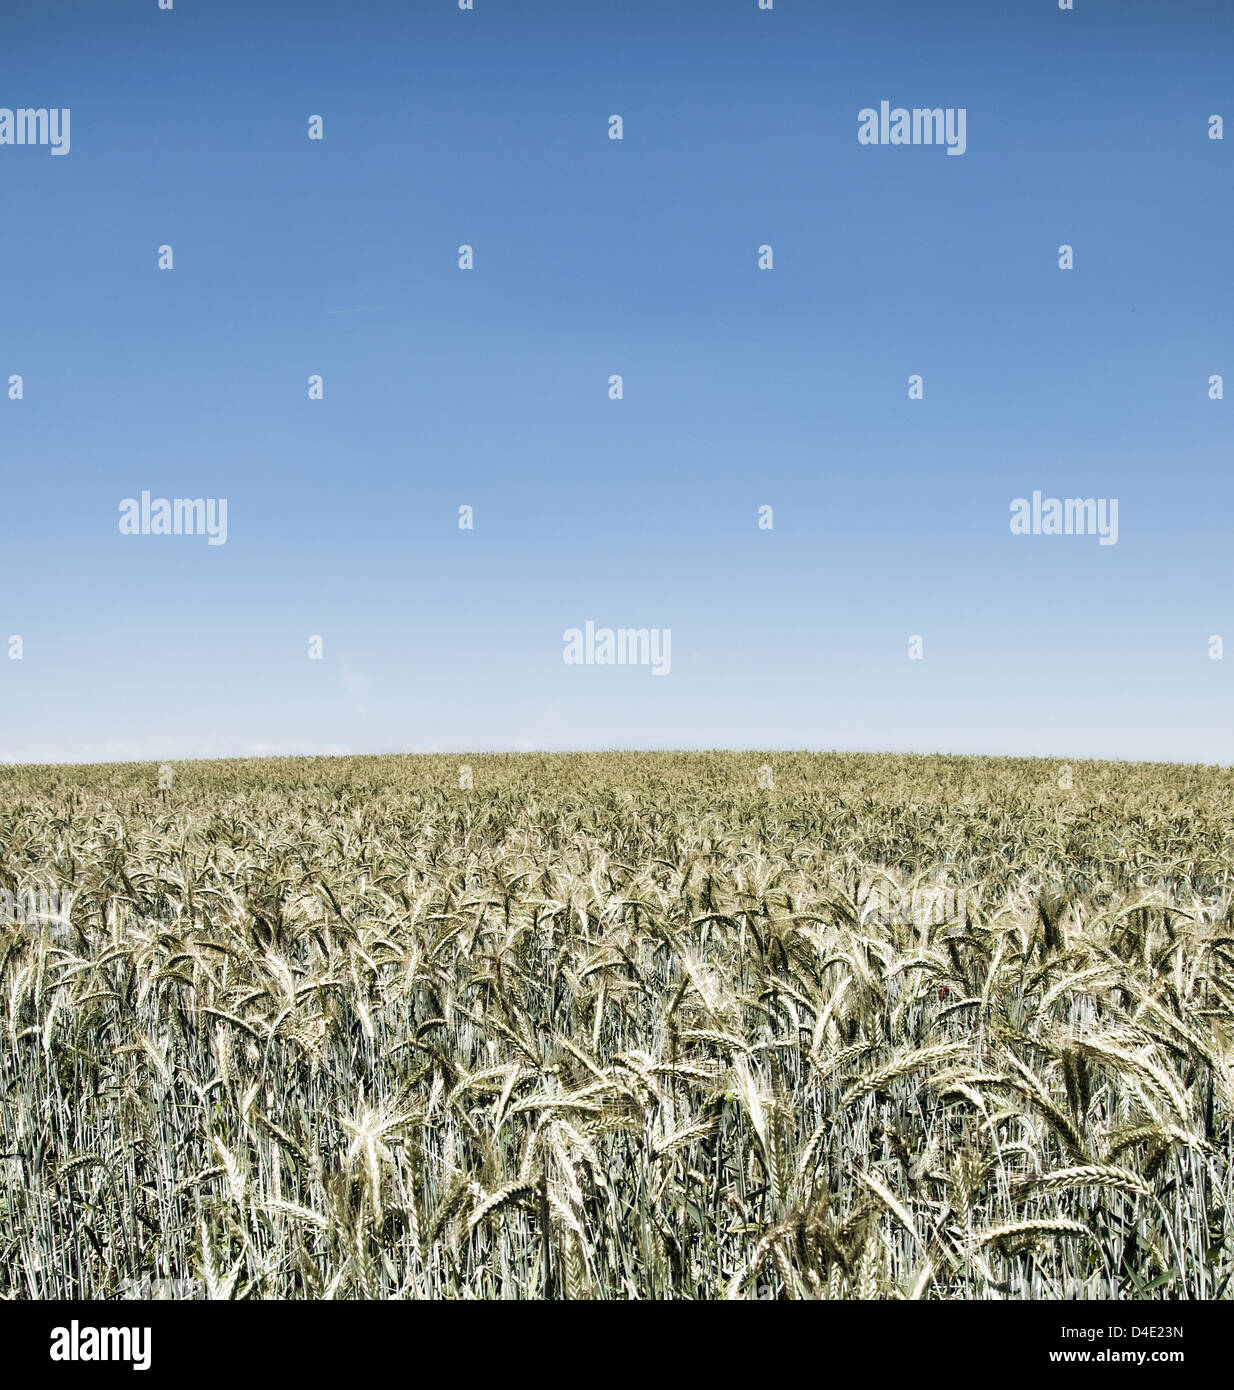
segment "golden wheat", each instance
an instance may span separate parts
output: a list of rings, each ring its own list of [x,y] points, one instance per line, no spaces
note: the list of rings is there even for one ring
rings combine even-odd
[[[0,919],[0,1294],[8,1298],[115,1298],[157,1280],[191,1280],[217,1298],[896,1298],[1229,1297],[1234,1264],[1231,1109],[1234,1105],[1234,773],[1213,769],[1077,763],[1066,791],[1049,764],[1024,760],[717,753],[467,757],[472,786],[459,788],[458,759],[399,757],[186,763],[167,793],[147,766],[0,769],[0,893],[57,892],[70,904],[63,914]]]

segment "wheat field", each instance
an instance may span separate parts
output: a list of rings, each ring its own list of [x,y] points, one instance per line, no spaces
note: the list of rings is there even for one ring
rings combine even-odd
[[[1231,1173],[1234,1011],[1234,771],[1203,767],[837,754],[652,753],[250,760],[178,764],[169,788],[152,765],[0,768],[0,1012],[0,1292],[6,1298],[117,1298],[165,1288],[216,1298],[921,1299],[1230,1298],[1234,1256]]]

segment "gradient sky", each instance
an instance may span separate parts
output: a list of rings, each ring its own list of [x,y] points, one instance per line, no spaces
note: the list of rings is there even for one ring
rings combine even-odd
[[[0,398],[0,638],[21,634],[25,658],[0,661],[0,760],[93,761],[284,753],[624,747],[803,747],[1234,762],[1234,459],[1234,7],[1225,0],[1079,0],[1072,14],[1045,0],[850,3],[526,0],[318,2],[46,0],[4,7],[0,107],[70,107],[72,153],[0,146],[0,383],[21,372],[25,399]],[[967,153],[858,145],[857,112],[881,102],[967,108]],[[564,665],[561,633],[587,622],[672,629],[672,672]],[[141,493],[228,498],[229,540],[120,535],[118,505]],[[1119,498],[1119,540],[1011,535],[1009,502],[1032,494]],[[1208,659],[1211,633],[1233,645],[1225,661]],[[1208,399],[1210,374],[1224,373],[1229,399]],[[1207,139],[1211,113],[1232,127],[1222,143]],[[774,245],[775,270],[755,269],[759,244]],[[325,117],[325,141],[307,140],[309,115]],[[759,505],[775,506],[775,531],[757,529]],[[1075,245],[1075,271],[1057,269],[1062,242]],[[458,505],[475,507],[475,531],[458,530]],[[324,375],[325,400],[308,400],[309,374]],[[609,373],[624,375],[625,400],[608,399]],[[174,246],[175,270],[156,269],[161,243]],[[923,374],[925,400],[908,400],[909,374]],[[475,270],[456,267],[462,242],[475,246]],[[909,635],[923,636],[925,660],[907,660]],[[324,637],[325,660],[307,659],[309,635]]]

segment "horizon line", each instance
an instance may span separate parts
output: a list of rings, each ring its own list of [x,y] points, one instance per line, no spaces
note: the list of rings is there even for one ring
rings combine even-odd
[[[1125,767],[1158,767],[1229,772],[1234,762],[1191,762],[1166,759],[1053,754],[956,752],[943,749],[919,750],[792,746],[772,747],[593,746],[573,748],[478,747],[464,749],[303,752],[267,752],[195,757],[160,756],[87,762],[67,760],[25,761],[0,758],[0,771],[26,769],[120,768],[246,762],[332,761],[488,757],[523,758],[527,757],[670,756],[727,756],[772,755],[793,756],[943,759],[977,762],[1006,761],[1049,763],[1061,765],[1110,764]]]

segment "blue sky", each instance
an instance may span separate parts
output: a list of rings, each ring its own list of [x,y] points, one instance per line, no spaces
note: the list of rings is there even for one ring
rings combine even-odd
[[[0,659],[0,760],[91,761],[287,753],[627,747],[807,747],[1234,762],[1234,658],[1209,660],[1210,635],[1234,642],[1230,539],[1234,494],[1234,295],[1229,270],[1234,141],[1208,139],[1209,115],[1234,119],[1234,6],[1095,0],[865,4],[708,0],[602,5],[568,0],[370,3],[44,3],[5,14],[0,107],[69,107],[71,151],[0,145],[0,385],[21,374],[24,399],[0,391],[0,638],[22,637],[22,660]],[[967,152],[858,144],[858,111],[880,103],[966,109]],[[1087,536],[1012,536],[1009,503],[1033,493],[1119,499],[1118,544]],[[595,625],[672,629],[672,671],[564,664],[563,630]],[[141,494],[228,499],[228,539],[120,535],[118,506]],[[1211,374],[1224,374],[1230,399],[1209,400]],[[1075,246],[1075,270],[1058,270],[1059,244]],[[775,270],[755,268],[761,244],[774,246]],[[156,268],[159,245],[174,247],[174,271]],[[460,244],[475,246],[475,269],[457,268]],[[306,138],[311,114],[324,116],[325,140]]]

